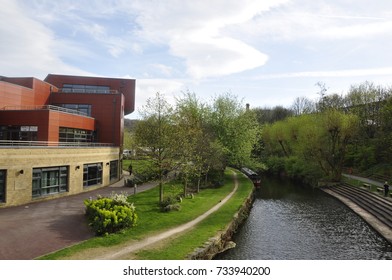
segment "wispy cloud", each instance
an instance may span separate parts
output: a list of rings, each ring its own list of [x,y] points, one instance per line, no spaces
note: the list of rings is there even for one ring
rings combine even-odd
[[[137,21],[140,27],[140,36],[152,41],[169,45],[171,55],[184,59],[187,68],[187,72],[190,76],[198,79],[208,77],[226,75],[262,66],[266,63],[268,56],[256,48],[235,37],[228,36],[221,30],[229,26],[246,22],[275,6],[287,2],[286,0],[274,1],[259,1],[255,0],[239,1],[210,1],[207,7],[203,1],[195,2],[174,0],[169,3],[138,1],[132,7],[138,11]]]
[[[43,24],[30,18],[22,8],[18,6],[16,1],[10,1],[4,0],[3,7],[0,11],[0,17],[4,23],[0,25],[0,35],[1,39],[0,50],[0,68],[3,75],[14,75],[19,76],[24,75],[29,76],[34,75],[39,78],[43,78],[50,72],[57,72],[81,74],[87,74],[87,72],[80,70],[80,68],[69,65],[63,62],[59,55],[59,50],[65,48],[61,44],[66,43],[68,51],[76,45],[69,44],[57,38],[53,32]]]
[[[345,70],[323,71],[308,71],[300,72],[282,73],[261,75],[250,78],[253,80],[264,80],[275,79],[296,78],[313,78],[315,77],[320,78],[337,77],[335,78],[354,77],[364,77],[379,76],[383,76],[392,75],[392,67],[386,67],[382,68],[357,69]]]
[[[385,6],[385,10],[381,10],[377,0],[371,8],[364,0],[356,1],[355,5],[349,5],[348,1],[317,1],[297,0],[278,9],[274,9],[270,12],[262,15],[253,20],[242,25],[242,27],[237,27],[237,32],[265,40],[283,40],[287,41],[323,39],[328,40],[348,40],[358,38],[366,38],[383,34],[387,34],[392,32],[392,18],[389,12],[392,8],[392,3],[383,2],[380,6]]]

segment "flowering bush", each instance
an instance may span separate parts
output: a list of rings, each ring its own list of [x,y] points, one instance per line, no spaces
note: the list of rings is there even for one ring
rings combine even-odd
[[[135,211],[135,207],[130,203],[126,199],[126,195],[122,194],[112,194],[112,197],[99,197],[95,200],[89,199],[85,200],[84,203],[86,207],[86,214],[90,225],[96,234],[97,235],[102,235],[117,232],[123,229],[131,227],[136,225],[137,219],[138,217]]]

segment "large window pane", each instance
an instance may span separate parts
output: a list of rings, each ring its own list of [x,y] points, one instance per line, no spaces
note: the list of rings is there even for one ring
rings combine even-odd
[[[54,194],[68,191],[68,167],[64,166],[60,167],[36,168],[33,169],[32,192],[32,197],[38,197],[46,195]]]
[[[6,171],[4,170],[0,170],[0,202],[5,202],[6,198]]]
[[[92,142],[93,140],[93,131],[84,130],[71,128],[60,127],[59,132],[59,141],[62,142]]]
[[[102,184],[102,163],[93,163],[89,164],[85,164],[83,170],[83,186],[86,187],[99,184]]]
[[[118,160],[114,160],[116,161],[110,161],[110,179],[111,181],[119,179],[118,178]]]

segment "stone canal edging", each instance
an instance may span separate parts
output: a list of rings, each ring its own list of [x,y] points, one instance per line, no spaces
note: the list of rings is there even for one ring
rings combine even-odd
[[[197,249],[193,252],[187,256],[187,259],[194,260],[210,260],[218,254],[235,247],[236,245],[232,240],[233,235],[235,234],[237,230],[244,222],[248,217],[254,201],[255,197],[255,188],[253,188],[252,191],[245,200],[240,208],[234,215],[230,223],[226,226],[224,230],[219,231],[216,235],[205,242],[204,246]]]
[[[321,190],[330,195],[334,197],[343,203],[352,210],[352,211],[358,215],[391,244],[392,244],[392,232],[390,228],[383,223],[370,213],[350,199],[341,195],[338,193],[329,188],[321,188]]]

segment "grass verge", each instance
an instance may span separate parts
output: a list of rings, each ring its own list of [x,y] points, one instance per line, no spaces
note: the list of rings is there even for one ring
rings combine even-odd
[[[127,242],[139,240],[149,235],[155,234],[187,222],[197,217],[205,212],[216,204],[228,194],[230,193],[234,186],[231,173],[228,169],[225,174],[225,183],[223,187],[212,189],[206,189],[195,195],[193,199],[184,199],[181,205],[181,210],[164,213],[159,210],[158,203],[159,191],[157,187],[130,197],[130,201],[134,203],[139,218],[137,226],[117,234],[113,234],[102,237],[95,237],[81,243],[41,257],[38,259],[81,259],[77,256],[83,255],[83,258],[91,259],[96,256],[89,254],[85,255],[81,254],[84,251],[94,252],[93,248],[109,248]],[[175,193],[181,190],[182,186],[178,184],[169,184],[165,186],[165,193]],[[234,209],[231,213],[231,218],[235,211]],[[234,208],[239,207],[238,202]],[[210,225],[215,223],[210,220]]]
[[[175,238],[156,248],[141,251],[136,253],[135,255],[137,259],[148,260],[183,260],[196,249],[200,247],[210,238],[216,235],[219,231],[223,230],[230,223],[233,218],[233,216],[241,207],[243,203],[249,195],[252,190],[253,186],[252,182],[241,174],[239,174],[238,179],[239,186],[237,191],[229,201],[216,212],[212,214],[189,231]]]

